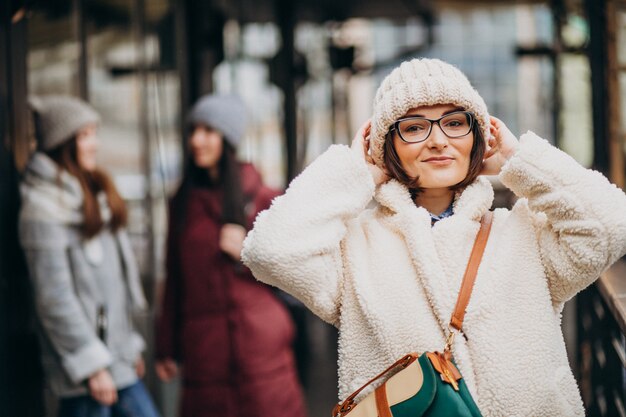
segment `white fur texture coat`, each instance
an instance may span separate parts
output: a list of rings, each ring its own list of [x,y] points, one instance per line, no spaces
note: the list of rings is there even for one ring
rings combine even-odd
[[[492,205],[493,191],[487,179],[480,177],[455,198],[454,215],[431,226],[429,212],[413,203],[406,188],[393,180],[376,189],[364,161],[346,146],[333,146],[292,182],[286,194],[276,199],[270,209],[260,214],[244,244],[243,259],[259,280],[281,288],[303,301],[316,315],[339,328],[339,397],[344,398],[404,354],[442,349],[447,328],[481,217]],[[530,132],[522,136],[519,150],[503,168],[499,179],[520,198],[511,211],[498,208],[464,322],[465,337],[456,337],[452,351],[460,371],[484,416],[579,416],[584,414],[581,398],[567,359],[561,328],[561,314],[563,303],[594,281],[602,271],[626,252],[626,195],[597,172],[585,169],[567,155]],[[366,208],[373,197],[378,204]]]

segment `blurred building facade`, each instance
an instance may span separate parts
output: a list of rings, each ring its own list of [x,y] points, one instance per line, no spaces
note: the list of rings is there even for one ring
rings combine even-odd
[[[100,161],[112,174],[130,208],[129,228],[140,263],[144,285],[152,307],[158,298],[162,276],[167,201],[180,179],[184,150],[184,114],[197,97],[212,91],[241,94],[253,116],[239,155],[259,167],[268,183],[281,188],[332,143],[349,143],[354,130],[370,115],[374,92],[381,79],[401,61],[419,56],[438,57],[461,67],[484,98],[491,112],[506,121],[515,133],[531,129],[574,156],[581,164],[600,170],[623,189],[626,185],[626,1],[610,0],[497,1],[375,0],[354,1],[270,0],[265,1],[119,0],[6,0],[0,7],[0,139],[0,309],[0,416],[49,416],[52,405],[41,379],[28,281],[16,237],[16,218],[19,207],[17,181],[32,148],[32,131],[26,105],[27,95],[58,93],[77,95],[89,101],[102,115]],[[570,355],[590,415],[626,415],[625,309],[626,299],[626,267],[619,265],[604,279],[570,304],[564,318]],[[312,416],[327,413],[336,397],[334,333],[307,315],[304,362],[323,364],[302,369]],[[167,416],[174,414],[174,387],[158,384],[150,373],[148,383]],[[512,197],[495,183],[498,190],[497,206],[511,205]],[[150,340],[153,312],[141,320],[146,337]]]

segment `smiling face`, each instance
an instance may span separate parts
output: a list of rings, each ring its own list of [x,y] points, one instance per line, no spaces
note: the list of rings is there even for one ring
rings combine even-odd
[[[223,142],[223,138],[220,132],[210,127],[203,125],[195,125],[189,138],[189,144],[193,160],[196,166],[200,168],[212,168],[217,165],[222,155],[224,146]]]
[[[449,188],[463,181],[468,174],[471,160],[471,153],[474,141],[474,135],[471,130],[467,135],[456,138],[450,138],[443,133],[439,125],[434,123],[428,139],[418,143],[407,143],[401,139],[396,131],[392,132],[393,145],[403,169],[411,177],[418,178],[419,187],[425,189],[434,189]],[[433,120],[438,119],[447,114],[461,110],[455,105],[436,105],[415,108],[408,111],[403,117],[418,116]]]
[[[76,137],[76,145],[77,153],[76,151],[78,165],[83,169],[87,171],[94,171],[97,166],[97,160],[96,160],[99,143],[96,132],[97,128],[97,124],[89,124],[78,130]]]

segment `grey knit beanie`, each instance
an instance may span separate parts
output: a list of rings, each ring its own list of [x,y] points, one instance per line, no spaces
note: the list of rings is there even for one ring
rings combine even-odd
[[[89,104],[75,97],[59,95],[49,95],[47,96],[31,96],[28,100],[30,106],[34,113],[35,129],[35,133],[38,143],[38,149],[46,151],[51,150],[72,138],[80,129],[89,124],[93,123],[98,124],[100,121],[100,116]]]
[[[413,108],[441,104],[453,104],[473,113],[483,133],[485,140],[489,137],[489,114],[485,102],[461,71],[452,65],[437,59],[429,59],[423,58],[404,62],[390,73],[382,82],[375,95],[370,138],[370,144],[373,159],[378,166],[384,167],[383,157],[385,137],[393,123]]]
[[[237,95],[216,95],[215,94],[202,96],[194,105],[188,117],[188,125],[203,124],[218,130],[231,145],[236,148],[240,142],[244,134],[247,123],[247,113],[246,108],[242,100]]]

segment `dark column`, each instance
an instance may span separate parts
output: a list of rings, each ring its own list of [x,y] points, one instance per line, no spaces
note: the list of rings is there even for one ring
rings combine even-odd
[[[608,400],[604,385],[605,381],[615,380],[608,370],[620,368],[612,365],[610,360],[600,366],[596,360],[598,350],[606,356],[604,340],[610,338],[612,333],[617,334],[608,323],[612,318],[610,313],[598,314],[604,312],[604,304],[598,293],[596,284],[577,295],[577,307],[579,319],[577,323],[578,347],[578,371],[580,392],[588,415],[600,415],[599,402],[609,407],[605,415],[617,415],[617,410],[612,410],[614,403]],[[606,0],[585,0],[584,5],[589,24],[590,36],[587,50],[591,72],[591,80],[594,142],[593,157],[593,168],[607,175],[610,168],[610,159],[609,150],[610,134],[609,117],[610,113],[608,57],[609,39],[607,31],[608,21]],[[623,400],[624,387],[622,383],[621,391]]]
[[[553,84],[552,88],[553,104],[552,112],[553,124],[553,139],[556,146],[560,145],[561,126],[560,126],[562,106],[561,87],[561,52],[563,52],[563,42],[561,32],[567,13],[563,0],[552,0],[551,3],[553,23],[553,52],[550,57],[552,62],[553,72]]]
[[[0,1],[0,202],[0,291],[0,416],[39,417],[44,415],[42,377],[35,331],[32,293],[26,271],[24,259],[19,247],[17,237],[17,218],[19,210],[18,173],[16,166],[16,160],[20,165],[26,162],[28,148],[26,98],[26,20],[23,13],[17,13],[23,5],[23,1]]]
[[[588,53],[591,72],[592,97],[594,144],[593,167],[606,175],[609,170],[609,126],[608,122],[609,108],[607,58],[609,42],[606,31],[607,24],[606,7],[606,0],[585,0],[585,6],[590,28],[590,39],[588,47]]]
[[[287,183],[298,174],[300,169],[298,161],[297,144],[297,114],[296,91],[294,79],[294,60],[295,50],[294,41],[295,17],[294,2],[290,0],[276,0],[275,8],[278,24],[280,28],[282,41],[282,47],[277,56],[277,77],[279,84],[284,94],[284,100],[283,121],[286,145],[286,159],[287,165],[286,169]]]
[[[226,18],[221,10],[217,9],[209,2],[187,1],[184,6],[186,19],[186,47],[188,71],[186,75],[188,78],[189,92],[188,96],[190,105],[202,95],[213,91],[213,72],[216,66],[224,59],[223,36],[223,31]]]
[[[223,30],[226,19],[223,13],[217,9],[209,2],[201,2],[190,0],[180,1],[175,3],[176,22],[177,68],[181,77],[181,138],[185,138],[187,133],[184,123],[185,118],[194,102],[201,96],[214,91],[213,80],[213,72],[216,66],[224,59],[223,36]],[[181,145],[186,153],[185,141],[181,140]]]
[[[154,304],[155,257],[154,226],[153,199],[154,194],[152,176],[153,166],[152,162],[153,152],[153,146],[150,131],[150,124],[148,114],[148,74],[145,43],[146,33],[145,0],[133,0],[132,6],[133,12],[133,24],[134,40],[138,55],[137,68],[140,85],[140,98],[139,106],[140,110],[139,125],[142,141],[142,161],[143,175],[146,182],[146,193],[143,201],[144,211],[144,238],[147,243],[147,257],[143,280],[144,291],[149,305]]]
[[[84,0],[73,0],[73,16],[74,32],[77,39],[79,47],[78,70],[78,94],[84,101],[89,101],[89,96],[87,76],[88,67],[87,44],[86,22],[85,15]]]

